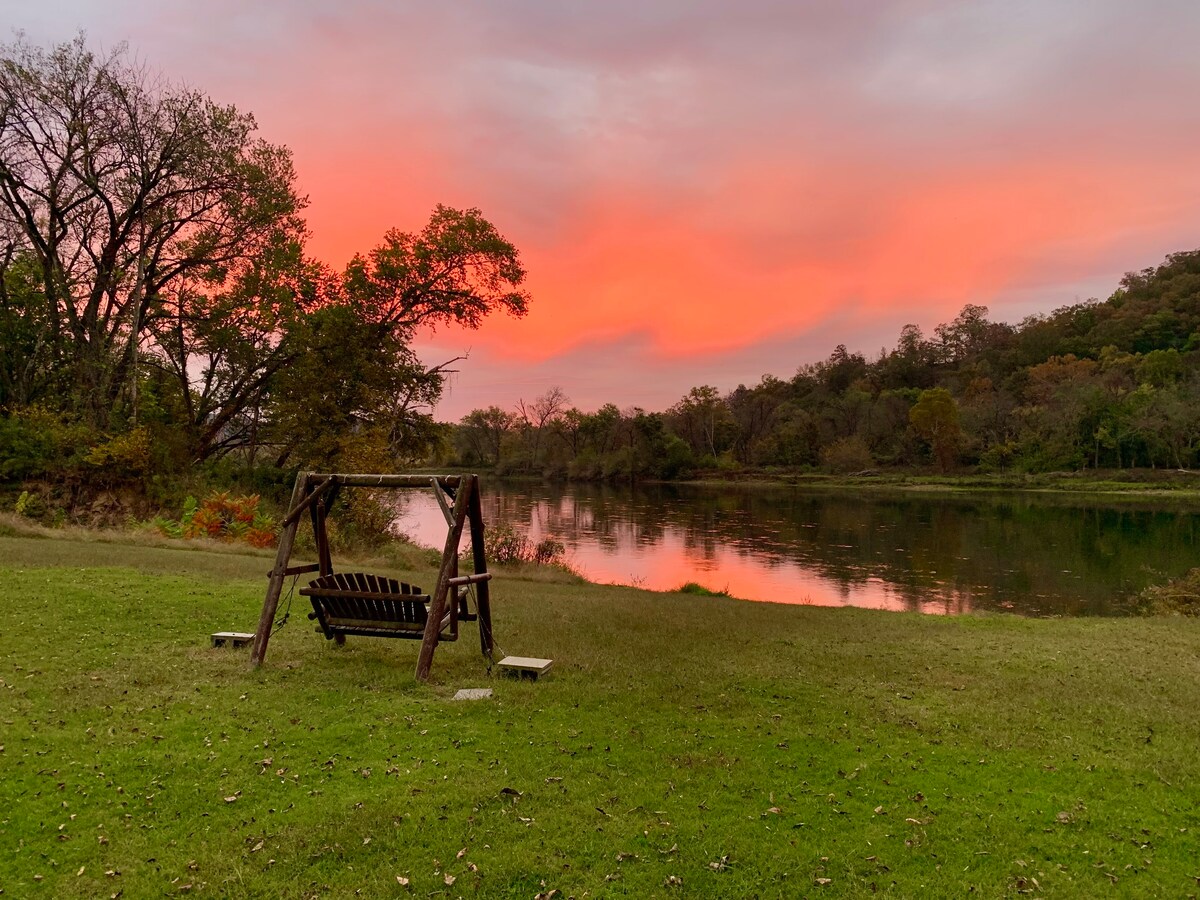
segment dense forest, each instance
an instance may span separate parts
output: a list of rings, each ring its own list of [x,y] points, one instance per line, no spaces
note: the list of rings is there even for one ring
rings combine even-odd
[[[904,326],[895,347],[869,358],[839,345],[824,361],[802,365],[789,380],[767,375],[755,386],[740,385],[725,395],[711,385],[693,388],[667,411],[653,412],[609,404],[592,413],[579,412],[557,388],[511,411],[495,407],[470,412],[454,429],[454,451],[461,464],[495,466],[502,472],[531,472],[580,478],[678,477],[697,472],[787,468],[855,472],[877,467],[1040,472],[1089,468],[1193,467],[1200,455],[1200,251],[1172,253],[1161,266],[1126,275],[1110,298],[1069,305],[1012,325],[990,321],[986,307],[971,304],[928,337],[915,325]]]
[[[854,472],[883,467],[1036,471],[1196,465],[1200,440],[1200,251],[1173,254],[1159,267],[1127,275],[1110,298],[1065,307],[1012,325],[989,321],[987,308],[971,304],[929,336],[906,325],[895,347],[870,358],[840,346],[826,359],[727,393],[698,386],[664,412],[608,404],[590,413],[574,409],[561,389],[507,408],[477,409],[452,426],[432,415],[454,360],[423,366],[411,347],[418,330],[450,324],[479,328],[491,314],[524,315],[529,303],[519,251],[477,210],[438,207],[420,230],[389,232],[338,272],[307,254],[304,206],[288,149],[262,140],[252,116],[167,81],[130,61],[124,48],[96,56],[82,38],[47,50],[19,40],[0,49],[0,483],[49,490],[68,508],[117,489],[141,494],[149,504],[177,505],[197,479],[267,489],[286,483],[298,467],[388,471],[424,461],[579,479],[675,478],[708,472],[807,470]]]

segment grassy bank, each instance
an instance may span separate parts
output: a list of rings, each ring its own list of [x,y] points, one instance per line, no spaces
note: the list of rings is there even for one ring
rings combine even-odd
[[[1200,503],[1200,472],[1165,470],[1133,470],[1042,473],[956,474],[945,475],[883,470],[872,471],[853,475],[777,472],[750,472],[727,478],[700,477],[685,483],[701,485],[755,484],[805,487],[817,489],[898,491],[940,493],[967,492],[1042,492],[1072,495],[1103,495],[1105,499],[1144,498]]]
[[[1180,620],[1027,620],[1005,617],[948,619],[847,609],[789,607],[585,584],[547,573],[504,575],[493,581],[497,642],[505,652],[555,658],[554,672],[535,684],[488,676],[473,636],[438,650],[431,684],[413,682],[416,643],[353,638],[340,650],[313,633],[298,602],[259,673],[247,670],[245,652],[209,649],[209,632],[253,629],[262,597],[269,554],[10,535],[0,538],[0,624],[8,647],[0,673],[0,890],[12,897],[315,896],[653,897],[938,896],[1186,896],[1198,892],[1200,817],[1193,791],[1200,774],[1200,622]],[[430,583],[434,572],[420,556],[391,560],[399,577]],[[454,702],[458,687],[492,686],[489,701]]]
[[[692,477],[659,483],[651,479],[643,482],[697,486],[790,486],[817,490],[897,492],[938,494],[943,493],[1031,492],[1081,496],[1097,495],[1107,502],[1142,501],[1166,502],[1200,506],[1200,471],[1160,469],[1093,470],[1041,473],[961,473],[949,474],[893,469],[874,469],[854,474],[833,474],[803,470],[773,469],[739,469],[723,472],[701,472]],[[540,475],[505,475],[502,480],[513,482],[544,482]],[[488,475],[489,481],[500,476]]]

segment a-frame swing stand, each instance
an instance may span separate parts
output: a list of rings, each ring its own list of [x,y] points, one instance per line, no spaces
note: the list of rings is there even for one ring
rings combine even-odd
[[[357,614],[344,612],[346,604],[357,604],[358,615],[375,617],[370,621],[325,618],[318,603],[313,601],[327,637],[336,637],[341,644],[346,633],[420,638],[421,646],[415,673],[418,680],[427,680],[438,642],[458,639],[457,620],[478,617],[481,652],[491,661],[493,644],[483,522],[478,475],[446,476],[386,475],[299,472],[287,512],[281,524],[277,556],[271,573],[251,653],[251,665],[258,668],[265,658],[283,585],[288,576],[317,572],[320,577],[313,585],[334,577],[326,527],[326,514],[342,487],[385,489],[433,489],[445,514],[449,528],[435,589],[427,598],[416,593],[397,593],[398,584],[388,579],[355,573],[353,590],[339,584],[336,589],[306,589],[303,593],[333,598],[341,603],[340,616]],[[299,524],[306,511],[312,523],[318,559],[318,564],[288,566]],[[475,573],[463,576],[458,575],[458,556],[463,527],[469,523]],[[476,617],[459,612],[460,591],[474,585],[477,604]],[[415,605],[420,617],[410,615]],[[452,509],[446,499],[453,499]]]

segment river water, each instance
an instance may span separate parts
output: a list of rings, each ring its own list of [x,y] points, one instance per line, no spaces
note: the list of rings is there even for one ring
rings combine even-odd
[[[957,614],[980,610],[1006,611],[1031,616],[1121,614],[1122,599],[1148,585],[1200,565],[1200,517],[1190,511],[1043,494],[927,495],[812,490],[807,488],[667,485],[634,486],[548,485],[483,480],[483,509],[486,523],[507,522],[536,541],[549,536],[565,544],[568,562],[590,580],[672,591],[689,581],[748,600]],[[400,515],[397,528],[422,545],[442,547],[446,525],[431,492],[398,492]]]

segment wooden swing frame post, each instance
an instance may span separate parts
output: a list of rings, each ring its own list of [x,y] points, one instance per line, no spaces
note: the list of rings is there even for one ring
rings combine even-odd
[[[251,654],[251,667],[258,668],[265,658],[284,582],[288,576],[311,572],[326,576],[333,573],[325,516],[342,487],[402,489],[434,487],[448,523],[448,531],[435,590],[432,595],[415,674],[420,682],[428,679],[434,653],[440,639],[440,625],[450,604],[459,602],[459,588],[475,585],[481,652],[491,661],[493,650],[490,598],[478,475],[449,476],[387,475],[303,472],[298,472],[287,513],[283,519],[275,563],[268,575],[268,584]],[[299,524],[306,510],[312,524],[318,559],[318,564],[289,566]],[[464,525],[469,525],[475,573],[461,577],[458,572],[458,554]],[[443,498],[442,491],[455,498],[452,511]],[[344,635],[337,634],[337,643],[344,643]]]

